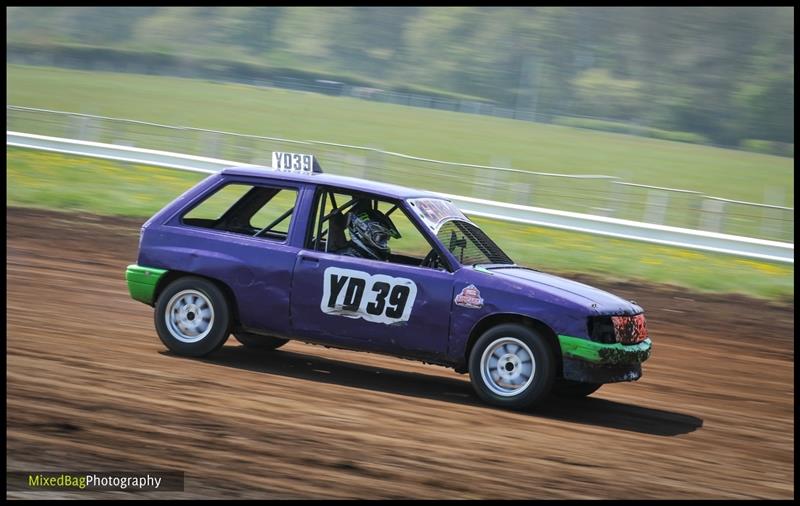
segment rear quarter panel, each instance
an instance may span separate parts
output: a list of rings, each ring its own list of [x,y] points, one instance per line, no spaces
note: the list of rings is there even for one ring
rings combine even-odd
[[[226,285],[235,296],[236,312],[242,326],[271,332],[277,335],[288,335],[291,329],[289,294],[295,259],[305,232],[313,189],[311,185],[294,182],[287,184],[278,179],[237,176],[225,176],[214,174],[183,194],[146,222],[142,229],[138,260],[138,264],[207,277]],[[221,186],[231,182],[253,184],[281,185],[298,189],[298,198],[286,242],[275,241],[238,234],[183,225],[180,220],[180,216]]]

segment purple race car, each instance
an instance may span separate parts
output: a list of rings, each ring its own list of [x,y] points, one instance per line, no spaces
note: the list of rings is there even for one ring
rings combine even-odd
[[[651,348],[642,307],[596,288],[515,264],[486,234],[449,201],[429,192],[322,173],[312,155],[273,153],[273,168],[230,168],[211,175],[161,210],[142,226],[137,264],[127,266],[126,279],[132,297],[155,308],[155,328],[162,342],[177,355],[204,356],[222,347],[231,332],[246,348],[275,349],[292,339],[335,347],[388,354],[454,368],[458,373],[469,373],[478,397],[494,405],[517,408],[534,405],[551,394],[575,397],[588,396],[604,383],[637,380]]]

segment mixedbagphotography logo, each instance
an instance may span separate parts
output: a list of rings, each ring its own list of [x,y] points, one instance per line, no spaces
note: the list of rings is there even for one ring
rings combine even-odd
[[[184,491],[184,471],[154,471],[134,472],[62,471],[57,472],[49,471],[9,471],[7,475],[7,491],[122,491],[126,492],[141,491]]]

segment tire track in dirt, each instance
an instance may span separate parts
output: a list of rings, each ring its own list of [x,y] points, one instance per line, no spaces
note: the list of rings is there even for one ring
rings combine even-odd
[[[232,338],[220,352],[206,359],[187,359],[167,353],[154,332],[151,309],[128,298],[123,269],[135,260],[140,220],[8,208],[7,217],[7,466],[10,470],[172,468],[187,472],[184,493],[140,493],[136,497],[231,498],[790,498],[794,496],[793,304],[775,304],[734,296],[688,294],[676,288],[601,282],[582,276],[575,277],[636,300],[646,308],[655,349],[639,383],[607,385],[585,401],[556,401],[535,411],[519,413],[494,409],[478,402],[466,377],[443,368],[372,354],[350,352],[293,342],[273,353],[245,352]],[[7,497],[79,497],[75,494],[8,492]],[[92,497],[121,498],[129,493],[92,493]]]

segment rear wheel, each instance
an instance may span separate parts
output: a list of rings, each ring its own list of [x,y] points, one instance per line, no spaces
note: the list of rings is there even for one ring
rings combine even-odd
[[[172,351],[180,355],[198,357],[209,354],[223,346],[230,333],[230,312],[226,298],[218,286],[206,279],[192,276],[187,276],[173,281],[159,295],[155,308],[155,327],[162,342]]]
[[[599,389],[604,384],[600,383],[588,383],[559,379],[555,384],[553,388],[553,394],[560,397],[571,398],[584,398],[590,395]]]
[[[289,340],[269,336],[265,336],[243,332],[235,332],[234,336],[241,344],[247,348],[262,350],[273,350],[278,348],[287,343]]]
[[[470,378],[476,392],[481,399],[490,404],[515,409],[520,409],[532,406],[544,400],[550,392],[554,381],[556,372],[554,352],[548,340],[537,332],[522,325],[509,323],[496,326],[485,332],[478,340],[470,353],[469,366]]]

